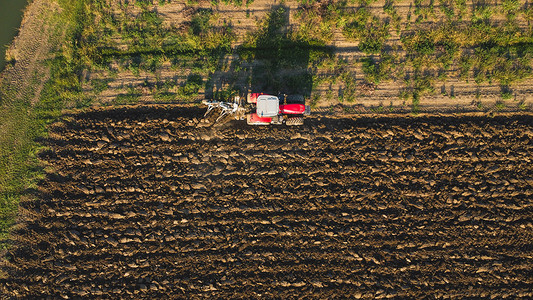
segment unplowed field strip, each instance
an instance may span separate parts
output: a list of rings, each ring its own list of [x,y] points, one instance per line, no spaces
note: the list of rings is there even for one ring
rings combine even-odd
[[[194,107],[146,106],[92,111],[68,116],[52,127],[47,150],[40,155],[50,170],[38,191],[38,200],[23,202],[24,225],[15,234],[16,244],[10,254],[9,276],[0,282],[0,291],[9,296],[27,298],[155,298],[308,297],[322,299],[335,296],[360,298],[421,297],[495,297],[532,298],[533,214],[533,116],[529,114],[508,116],[416,117],[311,117],[303,127],[248,127],[240,123],[211,128],[197,128],[194,123],[204,112]]]

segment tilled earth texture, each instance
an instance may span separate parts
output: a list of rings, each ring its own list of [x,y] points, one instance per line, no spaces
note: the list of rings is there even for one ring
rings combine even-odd
[[[38,200],[22,203],[23,225],[15,234],[15,246],[11,249],[7,277],[0,282],[2,294],[17,298],[128,298],[132,299],[187,298],[381,298],[449,298],[478,297],[531,299],[533,295],[532,199],[533,189],[533,115],[442,117],[309,117],[303,127],[249,127],[239,123],[216,127],[201,128],[194,125],[204,111],[193,107],[141,107],[93,111],[69,116],[52,127],[48,150],[40,155],[49,164],[47,177],[40,185]]]

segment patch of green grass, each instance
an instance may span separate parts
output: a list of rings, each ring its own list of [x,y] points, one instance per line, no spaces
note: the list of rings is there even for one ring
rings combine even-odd
[[[98,94],[102,92],[107,89],[108,89],[109,86],[108,85],[112,80],[108,78],[102,79],[95,78],[91,80],[91,85],[93,88],[94,92]]]
[[[309,98],[310,95],[310,91],[307,87],[311,86],[313,78],[310,73],[306,71],[301,72],[283,76],[283,82],[282,86],[284,91],[289,94],[299,94]]]
[[[141,96],[142,94],[137,91],[134,87],[129,87],[127,93],[118,95],[112,100],[111,104],[114,105],[125,105],[132,104],[136,103]]]
[[[153,95],[155,101],[160,102],[173,102],[177,100],[177,95],[176,93],[168,92],[158,92]]]
[[[382,102],[380,102],[380,104],[376,107],[374,108],[373,106],[370,110],[376,113],[381,113],[385,112],[385,108]]]
[[[349,103],[355,102],[357,93],[356,82],[355,73],[347,71],[341,77],[344,83],[344,88],[341,96],[340,99]]]
[[[483,2],[481,1],[479,2],[475,2],[473,5],[471,21],[474,23],[485,22],[489,22],[494,12],[492,7],[487,2]]]
[[[405,101],[409,100],[410,94],[408,90],[406,89],[401,89],[399,93],[398,98]]]
[[[46,126],[58,119],[65,104],[74,103],[80,99],[81,89],[79,78],[76,72],[80,70],[78,66],[83,64],[80,54],[70,48],[71,43],[65,43],[63,49],[53,49],[48,65],[50,69],[50,79],[45,83],[39,99],[36,103],[32,103],[33,97],[31,90],[21,96],[4,81],[0,84],[0,123],[2,130],[0,134],[0,249],[9,248],[9,231],[15,222],[21,197],[33,197],[31,190],[36,188],[38,180],[42,179],[44,175],[44,170],[36,155],[43,148],[37,141],[47,136]],[[71,1],[61,0],[57,2],[62,7],[62,14],[51,13],[46,19],[46,25],[54,29],[50,36],[44,37],[49,39],[53,45],[62,45],[63,31],[66,30],[66,37],[76,39],[82,27],[80,18],[86,15],[82,10],[84,6],[84,1]],[[44,75],[38,72],[33,75],[32,83],[37,84],[42,81]]]
[[[467,10],[467,7],[466,0],[453,0],[456,8],[455,12],[456,14],[456,19],[459,21],[463,19],[466,14]]]
[[[497,100],[495,104],[495,108],[497,111],[501,111],[501,110],[505,109],[506,105],[504,101],[502,100]]]
[[[390,16],[392,25],[395,29],[398,35],[401,33],[401,17],[398,13],[396,7],[394,7],[394,0],[387,0],[384,5],[383,8],[384,12]]]
[[[453,2],[450,0],[439,0],[440,6],[439,4],[439,9],[443,12],[449,22],[453,19],[455,15]]]
[[[213,98],[217,100],[224,101],[232,101],[237,94],[238,96],[239,90],[233,87],[227,87],[225,88],[219,89],[214,92]]]
[[[523,100],[519,102],[518,107],[520,110],[524,111],[528,109],[528,105],[524,102],[526,101],[524,101]]]
[[[508,20],[512,20],[516,18],[516,15],[519,9],[521,4],[519,0],[502,0],[501,5],[501,10],[504,14]]]

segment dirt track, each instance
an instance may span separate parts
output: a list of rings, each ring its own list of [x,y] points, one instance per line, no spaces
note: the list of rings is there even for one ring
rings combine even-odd
[[[56,41],[62,38],[62,28],[58,28],[54,18],[60,9],[57,3],[44,0],[38,0],[32,2],[26,9],[19,33],[8,50],[6,56],[12,61],[0,75],[0,82],[3,86],[6,101],[31,101],[33,104],[38,101],[42,89],[49,76],[49,67],[45,66],[45,60],[50,58],[50,53],[58,42]],[[34,75],[39,73],[41,76]]]
[[[533,115],[452,117],[311,118],[303,128],[272,127],[258,128],[235,124],[220,128],[196,128],[191,120],[204,112],[194,107],[164,107],[142,107],[90,112],[71,116],[51,129],[50,150],[41,155],[52,167],[39,191],[40,201],[22,203],[28,224],[15,235],[18,244],[11,252],[10,278],[0,281],[0,293],[27,298],[59,297],[116,298],[209,298],[249,297],[274,298],[307,297],[323,299],[336,296],[360,298],[419,297],[494,297],[531,298],[533,243],[532,206],[533,182]]]

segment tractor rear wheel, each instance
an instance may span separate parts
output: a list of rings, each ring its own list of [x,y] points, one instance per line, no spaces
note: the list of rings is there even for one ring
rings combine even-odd
[[[304,121],[303,117],[289,117],[288,119],[287,117],[286,124],[288,126],[300,126],[304,124]]]
[[[289,104],[303,104],[305,103],[305,99],[303,95],[287,95],[286,99],[286,103]]]

